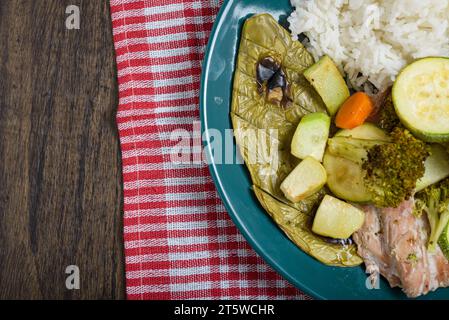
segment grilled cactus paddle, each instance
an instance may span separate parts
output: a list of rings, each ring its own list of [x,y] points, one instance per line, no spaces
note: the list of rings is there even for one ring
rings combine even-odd
[[[292,36],[267,13],[249,18],[243,28],[234,80],[231,116],[236,140],[251,176],[253,188],[260,203],[279,226],[296,245],[318,260],[326,264],[336,266],[355,266],[363,263],[354,245],[344,246],[329,243],[323,238],[313,233],[310,224],[313,212],[325,193],[323,189],[296,204],[286,198],[280,188],[282,182],[301,161],[291,154],[291,142],[296,129],[302,117],[308,114],[318,112],[326,113],[326,107],[320,97],[304,77],[303,72],[314,63],[314,59],[307,51],[300,42],[292,40]],[[260,61],[268,62],[267,57],[271,57],[275,62],[272,69],[281,68],[285,76],[285,86],[281,87],[283,100],[286,93],[288,99],[283,103],[271,102],[268,98],[268,85],[274,74],[266,70],[259,70],[259,78],[257,70]]]

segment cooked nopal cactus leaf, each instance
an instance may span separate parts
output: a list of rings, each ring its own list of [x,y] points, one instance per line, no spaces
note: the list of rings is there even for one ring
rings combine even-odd
[[[312,232],[310,223],[314,211],[325,194],[325,188],[296,204],[286,198],[280,188],[281,183],[301,161],[291,154],[291,142],[297,126],[304,115],[316,112],[326,113],[326,108],[321,98],[303,76],[303,72],[314,63],[313,58],[299,42],[292,40],[291,35],[269,15],[263,14],[247,19],[243,29],[234,80],[231,116],[236,141],[249,171],[257,198],[273,219],[294,243],[307,253],[326,264],[334,266],[355,266],[363,261],[357,256],[355,246],[351,244],[344,246],[330,243]],[[269,87],[275,87],[280,84],[277,94],[282,95],[283,103],[287,95],[288,101],[284,104],[269,98]],[[281,81],[272,78],[281,69],[286,78]]]

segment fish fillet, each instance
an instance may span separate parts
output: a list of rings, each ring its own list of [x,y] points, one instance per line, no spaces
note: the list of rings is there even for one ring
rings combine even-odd
[[[371,280],[374,284],[379,273],[387,279],[391,287],[401,287],[408,297],[416,297],[424,295],[441,287],[449,287],[449,263],[439,248],[433,254],[427,251],[427,244],[429,232],[429,226],[426,216],[417,217],[412,214],[414,203],[412,199],[404,202],[397,208],[377,208],[373,206],[363,206],[366,216],[365,222],[362,228],[354,234],[353,238],[358,247],[358,254],[363,258]]]

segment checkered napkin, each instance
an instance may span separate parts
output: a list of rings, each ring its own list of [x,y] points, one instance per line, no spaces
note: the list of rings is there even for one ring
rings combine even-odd
[[[110,0],[117,63],[120,101],[117,116],[123,163],[124,197],[124,233],[126,264],[126,279],[127,295],[129,299],[297,299],[306,297],[277,274],[252,250],[230,219],[219,197],[205,164],[177,164],[171,160],[171,150],[178,142],[171,139],[173,132],[177,130],[200,135],[194,129],[199,119],[199,92],[201,65],[209,34],[222,0]]]

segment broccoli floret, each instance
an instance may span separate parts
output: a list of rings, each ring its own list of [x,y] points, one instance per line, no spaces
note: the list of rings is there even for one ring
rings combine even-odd
[[[391,92],[385,100],[379,112],[379,118],[378,123],[379,127],[388,132],[392,132],[396,127],[400,126],[400,120],[397,115],[394,106]]]
[[[371,193],[373,197],[373,203],[380,207],[398,207],[405,200],[411,197],[415,189],[417,180],[421,178],[424,174],[424,162],[430,153],[427,145],[423,142],[417,139],[407,130],[402,128],[396,127],[391,133],[392,143],[377,145],[368,150],[368,155],[362,166],[365,171],[364,181],[367,188]]]
[[[431,233],[429,238],[428,249],[430,252],[434,252],[440,237],[449,222],[449,177],[438,184],[432,185],[416,195],[416,201],[415,208],[419,207],[421,212],[425,212],[428,218],[431,230]]]

